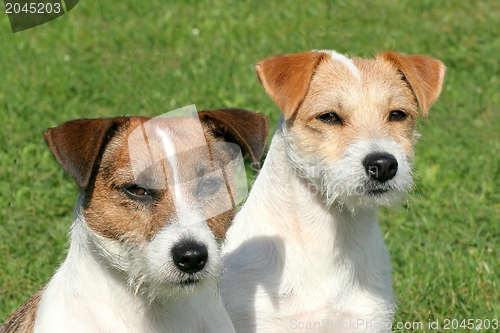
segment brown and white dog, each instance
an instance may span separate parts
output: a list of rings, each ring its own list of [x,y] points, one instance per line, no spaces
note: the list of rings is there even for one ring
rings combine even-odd
[[[390,332],[395,308],[391,283],[389,256],[377,223],[377,206],[394,204],[411,186],[411,164],[418,135],[416,128],[419,107],[424,117],[440,93],[446,68],[440,61],[421,55],[403,55],[392,52],[379,53],[374,59],[348,58],[333,51],[312,51],[299,54],[280,55],[262,60],[256,66],[260,82],[283,112],[282,119],[274,136],[265,162],[245,204],[229,230],[224,251],[226,272],[221,287],[224,303],[238,332]]]
[[[1,333],[19,333],[118,332],[122,333],[155,332],[235,332],[221,301],[218,286],[223,267],[219,247],[235,213],[235,168],[242,157],[238,148],[253,161],[258,161],[265,145],[268,122],[265,116],[239,109],[225,109],[206,112],[194,113],[195,117],[165,117],[161,118],[125,117],[74,120],[48,130],[45,137],[57,160],[76,182],[80,190],[70,237],[70,248],[66,259],[47,285],[10,316],[0,328]],[[229,141],[238,145],[225,145]]]

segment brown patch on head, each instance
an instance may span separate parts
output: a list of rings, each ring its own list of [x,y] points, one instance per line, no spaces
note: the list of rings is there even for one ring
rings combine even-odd
[[[57,160],[61,165],[73,178],[81,190],[87,187],[95,165],[102,151],[102,147],[110,140],[116,130],[122,126],[128,124],[129,117],[117,117],[115,118],[89,119],[80,119],[67,122],[57,127],[48,129],[44,134],[45,138]]]
[[[264,149],[268,133],[268,127],[269,123],[268,118],[261,114],[251,112],[241,109],[224,109],[207,112],[202,111],[198,114],[207,134],[207,141],[222,139],[227,142],[231,142],[237,144],[241,149],[244,157],[248,156],[253,163],[259,161]]]
[[[84,215],[90,228],[105,237],[115,239],[132,239],[138,242],[151,239],[153,235],[175,215],[175,208],[171,194],[167,189],[150,189],[150,186],[145,186],[140,183],[133,172],[130,160],[130,153],[128,141],[129,134],[149,119],[131,117],[129,126],[120,129],[106,146],[101,157],[89,186],[85,191]],[[143,158],[147,159],[148,147],[142,147]],[[146,189],[147,193],[140,195],[140,188]],[[140,154],[135,158],[140,159]]]
[[[233,208],[223,213],[211,218],[207,219],[207,224],[212,231],[216,239],[220,244],[225,238],[226,233],[228,229],[231,225],[235,215],[237,209]]]
[[[120,239],[125,238],[137,241],[149,240],[165,225],[177,219],[179,206],[184,204],[199,211],[206,217],[212,217],[223,201],[229,213],[207,221],[217,238],[222,238],[231,221],[222,219],[234,216],[234,205],[225,197],[221,187],[229,177],[225,175],[224,167],[232,160],[230,154],[219,149],[209,149],[205,137],[214,142],[221,140],[202,130],[198,121],[190,118],[168,117],[155,119],[153,126],[144,127],[144,119],[131,118],[130,126],[118,133],[107,146],[104,152],[92,186],[87,191],[84,214],[90,228],[109,238]],[[175,160],[168,160],[168,149],[175,151]],[[155,132],[155,128],[168,137],[163,138]],[[142,134],[147,132],[146,141],[140,142]],[[136,129],[140,130],[133,133],[140,137],[130,134]],[[216,187],[221,189],[211,193]],[[164,145],[173,144],[170,148]]]
[[[33,332],[34,327],[36,318],[36,314],[43,292],[43,288],[26,301],[20,308],[10,315],[8,319],[0,326],[0,332],[5,333],[29,333]]]
[[[326,54],[312,51],[298,54],[290,54],[274,56],[260,61],[255,66],[260,82],[271,97],[277,104],[283,112],[286,120],[291,118],[300,106],[309,88],[310,80],[316,67],[326,58]]]
[[[234,182],[234,173],[230,163],[234,157],[234,148],[214,144],[224,141],[234,141],[242,147],[243,152],[257,160],[262,152],[267,134],[267,117],[242,110],[236,112],[240,117],[228,115],[233,110],[217,110],[215,117],[206,116],[212,112],[203,112],[202,127],[197,119],[181,117],[159,117],[148,123],[149,118],[137,117],[123,117],[70,122],[48,131],[47,141],[61,164],[73,177],[85,194],[83,213],[90,228],[107,238],[138,242],[151,239],[162,227],[178,218],[177,206],[184,204],[204,215],[210,228],[218,239],[222,239],[234,215],[234,201],[223,190]],[[100,138],[91,145],[79,143],[79,140],[91,141],[93,136]],[[174,152],[175,160],[168,159],[169,152]],[[79,147],[78,151],[72,151],[73,146]],[[93,132],[95,126],[100,130]],[[244,123],[245,118],[251,122]],[[222,200],[226,205],[222,207]]]
[[[388,51],[377,56],[393,64],[405,77],[412,89],[417,99],[424,118],[427,118],[427,114],[428,110],[438,97],[441,91],[446,68],[444,64],[439,60],[420,55],[404,55]]]

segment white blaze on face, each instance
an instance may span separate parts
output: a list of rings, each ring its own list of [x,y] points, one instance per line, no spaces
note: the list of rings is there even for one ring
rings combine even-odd
[[[317,50],[316,52],[324,53],[330,56],[332,60],[337,61],[342,63],[356,79],[361,80],[361,73],[352,60],[344,55],[340,54],[335,51],[331,50]]]
[[[182,185],[179,173],[179,163],[176,152],[175,145],[171,137],[172,133],[167,129],[162,129],[158,126],[156,126],[156,133],[160,139],[163,147],[166,158],[172,171],[172,177],[169,186],[173,191],[174,204],[177,212],[177,223],[182,226],[187,226],[205,221],[205,217],[197,210],[192,207],[185,199],[181,191]],[[187,180],[183,180],[186,185],[190,182]]]

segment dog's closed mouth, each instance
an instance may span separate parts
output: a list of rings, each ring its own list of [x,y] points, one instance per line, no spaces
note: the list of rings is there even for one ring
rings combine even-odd
[[[386,193],[389,192],[389,189],[385,188],[376,188],[374,189],[370,189],[367,191],[369,195],[381,195]]]
[[[385,186],[382,184],[376,184],[369,182],[366,183],[366,184],[358,188],[358,194],[368,196],[380,196],[385,194],[395,189],[394,187],[389,185],[390,184],[385,184]]]
[[[192,277],[185,280],[179,282],[179,284],[181,287],[185,287],[197,284],[201,281],[199,279],[193,278]]]

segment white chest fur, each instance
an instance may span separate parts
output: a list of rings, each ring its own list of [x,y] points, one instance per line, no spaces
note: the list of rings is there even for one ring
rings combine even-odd
[[[275,136],[265,163],[248,199],[229,231],[225,254],[226,271],[222,285],[223,299],[238,332],[296,332],[309,327],[315,323],[321,326],[313,332],[336,331],[335,327],[344,323],[357,322],[356,332],[380,331],[379,326],[391,324],[394,305],[390,280],[390,263],[388,254],[379,230],[375,209],[365,209],[354,212],[340,209],[336,206],[326,207],[319,196],[311,192],[311,187],[293,171],[286,155],[283,133],[278,132]]]
[[[151,300],[144,296],[134,292],[133,288],[128,287],[126,278],[117,270],[107,266],[97,254],[91,237],[95,237],[86,225],[83,217],[79,216],[74,223],[71,232],[71,245],[67,258],[45,288],[37,313],[34,333],[109,333],[114,332],[129,333],[170,332],[235,332],[232,328],[217,291],[217,281],[209,281],[194,294],[155,300]]]

